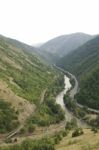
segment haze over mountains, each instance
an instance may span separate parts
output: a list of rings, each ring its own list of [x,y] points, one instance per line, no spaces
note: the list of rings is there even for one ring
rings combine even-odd
[[[81,33],[73,33],[75,34],[63,35],[50,40],[39,47],[40,50],[39,51],[45,58],[51,62],[55,63],[56,62],[62,57],[75,49],[82,45],[89,40],[93,38],[93,36],[87,34]]]

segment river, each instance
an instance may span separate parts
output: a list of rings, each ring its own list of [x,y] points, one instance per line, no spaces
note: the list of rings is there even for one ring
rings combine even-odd
[[[64,93],[65,95],[67,91],[71,88],[70,80],[65,74],[64,76],[64,82],[65,86],[63,91],[58,94],[60,95],[57,95],[56,99],[56,103],[61,105],[61,106],[65,112],[65,115],[66,121],[70,121],[73,117],[73,116],[70,111],[67,111],[69,110],[65,107],[63,99]]]
[[[89,126],[86,124],[86,123],[79,119],[74,116],[66,107],[64,103],[63,96],[64,98],[64,94],[66,94],[66,92],[70,89],[72,85],[71,86],[70,80],[65,74],[64,76],[64,81],[65,87],[64,85],[64,90],[57,95],[56,99],[56,103],[61,105],[61,106],[65,113],[65,118],[66,122],[69,121],[71,121],[71,119],[75,118],[77,121],[78,126],[81,127],[85,128]],[[72,92],[72,90],[75,91],[74,89],[76,88],[74,87],[75,88],[71,90]],[[74,93],[75,95],[75,92]]]

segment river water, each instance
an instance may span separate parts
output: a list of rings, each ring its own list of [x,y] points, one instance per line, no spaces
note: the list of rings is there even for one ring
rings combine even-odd
[[[71,88],[70,80],[65,74],[64,78],[64,82],[65,86],[63,91],[58,94],[60,95],[57,95],[56,99],[56,103],[61,105],[61,106],[65,112],[65,115],[66,121],[70,121],[73,117],[73,114],[72,116],[71,111],[70,113],[66,107],[65,107],[63,99],[64,95],[64,93],[65,95],[67,91]]]
[[[71,121],[71,119],[75,118],[77,121],[78,126],[81,127],[85,128],[89,126],[84,122],[81,120],[77,118],[68,110],[64,104],[64,100],[63,99],[65,93],[66,95],[66,92],[70,89],[72,85],[71,86],[70,80],[65,74],[64,76],[64,81],[65,87],[64,85],[64,90],[57,95],[56,99],[56,103],[61,105],[61,106],[65,113],[65,116],[66,122],[69,121]]]
[[[59,94],[56,98],[57,105],[58,104],[60,104],[63,109],[64,109],[64,104],[63,97],[65,93],[66,95],[66,93],[71,87],[71,85],[68,77],[65,75],[64,78],[64,82],[65,86],[63,91],[60,93]]]

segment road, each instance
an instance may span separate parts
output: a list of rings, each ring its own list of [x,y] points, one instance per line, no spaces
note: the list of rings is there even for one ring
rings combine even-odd
[[[75,76],[69,72],[55,65],[53,66],[55,67],[64,73],[69,75],[73,80],[74,78],[75,84],[74,88],[70,91],[70,96],[72,99],[73,100],[74,100],[74,96],[77,94],[79,86],[77,85],[79,85],[77,80]],[[93,113],[99,114],[99,110],[87,107],[88,110]],[[84,106],[84,105],[79,104],[76,100],[76,105],[81,108],[85,107]]]

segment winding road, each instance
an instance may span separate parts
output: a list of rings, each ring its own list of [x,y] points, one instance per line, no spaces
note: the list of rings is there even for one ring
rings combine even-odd
[[[70,96],[72,100],[74,100],[74,96],[77,94],[79,86],[77,85],[79,85],[77,80],[75,76],[69,72],[55,65],[54,66],[54,67],[61,71],[65,74],[68,74],[73,80],[74,78],[75,84],[74,88],[70,91]],[[99,110],[87,107],[88,111],[92,112],[93,113],[99,114]],[[82,105],[77,102],[76,103],[76,104],[78,107],[82,108],[85,106],[83,105]]]

